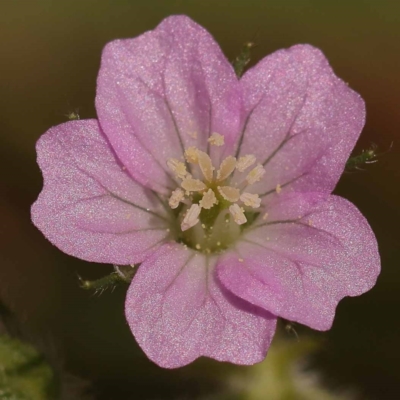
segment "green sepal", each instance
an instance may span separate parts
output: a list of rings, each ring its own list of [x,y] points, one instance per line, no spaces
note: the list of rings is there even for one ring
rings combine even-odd
[[[240,54],[239,54],[233,62],[233,67],[238,78],[239,78],[243,75],[245,68],[250,61],[251,57],[251,49],[256,45],[252,42],[246,42],[242,47]]]
[[[136,272],[135,266],[118,266],[114,265],[114,272],[108,275],[103,277],[96,280],[85,280],[78,276],[80,283],[81,288],[88,290],[93,290],[97,293],[102,293],[108,289],[114,290],[117,285],[121,284],[125,284],[130,283],[133,277]]]

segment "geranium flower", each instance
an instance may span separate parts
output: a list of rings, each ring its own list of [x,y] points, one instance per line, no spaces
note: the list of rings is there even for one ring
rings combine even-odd
[[[376,240],[365,219],[350,202],[331,194],[363,126],[365,113],[363,100],[333,73],[322,52],[308,45],[298,45],[266,57],[239,80],[218,46],[208,32],[185,16],[174,16],[164,20],[157,28],[134,39],[112,41],[104,48],[98,80],[96,102],[98,120],[73,121],[51,128],[37,143],[38,161],[44,176],[44,188],[32,210],[33,221],[51,242],[68,254],[93,262],[127,265],[141,263],[126,297],[126,318],[137,341],[149,358],[161,366],[171,368],[186,365],[201,355],[238,364],[252,364],[263,360],[274,334],[277,316],[304,324],[319,331],[331,328],[337,303],[345,296],[360,295],[374,286],[380,266]]]

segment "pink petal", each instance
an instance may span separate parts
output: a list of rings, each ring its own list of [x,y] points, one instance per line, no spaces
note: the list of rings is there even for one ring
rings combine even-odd
[[[358,138],[364,124],[365,116],[364,102],[360,96],[348,87],[346,83],[336,77],[321,51],[308,45],[298,45],[286,50],[280,50],[265,58],[245,74],[241,80],[247,117],[247,124],[241,139],[240,154],[255,154],[260,162],[264,164],[267,172],[262,183],[258,185],[259,193],[273,192],[278,184],[299,191],[307,191],[332,192],[344,168],[346,162]]]
[[[343,297],[360,295],[373,287],[380,271],[380,261],[376,240],[367,222],[357,209],[345,199],[334,196],[327,196],[315,193],[299,194],[293,193],[285,199],[284,205],[279,205],[258,228],[248,231],[233,251],[222,257],[217,267],[218,275],[222,283],[237,296],[288,320],[299,322],[319,330],[329,329],[333,321],[337,304]]]
[[[239,109],[241,105],[238,82],[231,66],[210,34],[186,16],[173,16],[164,20],[157,28],[134,39],[118,40],[109,43],[103,51],[101,67],[99,74],[96,105],[101,125],[115,150],[130,172],[139,182],[156,190],[163,191],[172,184],[166,162],[170,157],[181,158],[185,147],[194,146],[206,150],[207,140],[212,131],[226,136],[227,147],[233,147],[233,133],[237,132],[239,125]]]
[[[179,244],[166,244],[153,255],[142,263],[130,286],[126,300],[126,318],[137,341],[150,359],[162,367],[171,368],[183,366],[204,355],[221,361],[227,361],[238,364],[251,364],[261,361],[265,356],[275,330],[276,320],[273,316],[228,293],[216,280],[214,273],[215,256],[210,258],[188,249]]]
[[[168,221],[159,201],[153,193],[134,182],[115,157],[109,145],[100,130],[97,121],[93,120],[68,122],[52,128],[40,138],[37,144],[38,162],[44,176],[44,187],[38,199],[32,206],[32,221],[52,243],[68,254],[90,261],[121,264],[130,264],[142,261],[146,254],[154,249],[167,235]]]

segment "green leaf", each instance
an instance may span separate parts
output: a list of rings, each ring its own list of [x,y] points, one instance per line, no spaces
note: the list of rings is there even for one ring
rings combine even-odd
[[[52,368],[43,356],[30,345],[5,335],[0,335],[0,400],[55,400],[58,389],[58,380]]]

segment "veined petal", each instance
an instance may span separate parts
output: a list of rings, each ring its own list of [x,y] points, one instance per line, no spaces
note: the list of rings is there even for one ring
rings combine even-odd
[[[276,320],[273,316],[232,295],[216,280],[214,273],[215,258],[209,258],[197,252],[186,249],[181,244],[166,244],[152,256],[142,263],[129,288],[126,300],[126,318],[137,341],[150,359],[162,367],[171,368],[183,366],[204,355],[221,361],[227,361],[239,364],[251,364],[261,361],[265,356],[275,330]]]
[[[96,101],[96,107],[102,128],[118,155],[138,182],[162,192],[171,182],[165,169],[167,158],[180,158],[187,147],[194,146],[203,151],[207,151],[209,136],[214,132],[224,135],[226,144],[220,148],[213,146],[212,154],[218,154],[233,147],[234,141],[231,135],[239,129],[241,100],[238,83],[232,67],[208,32],[185,16],[173,16],[165,19],[156,29],[133,39],[117,40],[108,44],[103,51],[101,67],[99,74]]]
[[[280,50],[265,58],[246,73],[240,81],[243,89],[245,107],[247,115],[242,132],[238,139],[237,155],[254,154],[266,170],[265,178],[258,183],[255,190],[259,193],[275,193],[277,187],[285,191],[289,188],[298,191],[318,191],[328,193],[332,192],[344,168],[346,162],[359,136],[365,120],[365,109],[363,99],[344,82],[335,75],[321,51],[308,45],[298,45],[286,50]]]
[[[159,201],[153,193],[132,180],[117,159],[95,120],[70,121],[52,128],[40,138],[37,144],[38,161],[44,177],[44,187],[38,199],[32,206],[32,221],[52,243],[68,254],[90,261],[120,264],[130,264],[142,261],[147,253],[154,250],[167,236],[168,220]]]
[[[298,219],[269,219],[257,229],[251,231],[237,244],[235,252],[228,253],[221,258],[217,267],[219,277],[224,285],[236,295],[281,317],[304,324],[319,330],[329,329],[333,321],[337,304],[343,297],[360,295],[373,287],[380,271],[380,262],[376,240],[365,219],[353,205],[340,197],[330,196],[326,199],[319,193],[300,194],[296,201],[295,194],[284,206],[292,208],[294,214],[298,215]],[[307,198],[312,207],[307,207]]]

